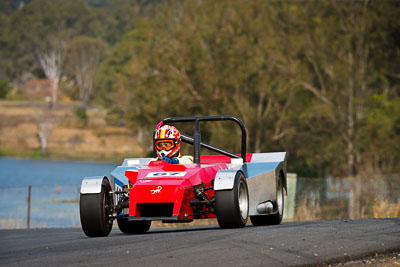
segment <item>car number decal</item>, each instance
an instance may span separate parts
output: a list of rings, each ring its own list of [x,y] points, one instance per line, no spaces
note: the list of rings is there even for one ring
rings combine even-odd
[[[146,175],[146,178],[166,177],[184,177],[186,174],[186,172],[151,172]]]

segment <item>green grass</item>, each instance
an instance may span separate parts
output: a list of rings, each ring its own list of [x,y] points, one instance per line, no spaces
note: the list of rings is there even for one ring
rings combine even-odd
[[[0,150],[0,156],[3,157],[8,157],[27,158],[32,158],[37,159],[48,158],[48,156],[44,156],[41,151],[42,150],[16,150],[14,149],[1,147]]]
[[[19,150],[8,148],[0,147],[0,157],[13,157],[18,158],[41,159],[50,159],[71,160],[94,161],[99,161],[120,163],[124,158],[138,156],[136,155],[121,155],[114,153],[103,154],[95,153],[90,153],[68,154],[66,153],[49,151],[45,156],[40,149],[30,150]]]

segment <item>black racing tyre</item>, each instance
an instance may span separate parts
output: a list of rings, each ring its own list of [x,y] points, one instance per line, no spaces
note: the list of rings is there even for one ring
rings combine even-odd
[[[148,231],[151,225],[151,221],[145,220],[147,221],[130,221],[126,218],[122,217],[117,217],[117,223],[119,228],[121,232],[128,234],[137,234],[144,233]]]
[[[240,228],[245,226],[247,222],[249,209],[249,197],[247,183],[245,178],[242,172],[237,172],[234,183],[233,189],[227,190],[215,191],[216,211],[216,215],[218,223],[221,228]]]
[[[104,178],[100,193],[92,194],[81,194],[80,199],[80,215],[81,225],[84,232],[88,237],[102,237],[107,236],[110,232],[112,228],[113,221],[109,218],[109,214],[108,210],[112,205],[112,199],[109,193],[111,189],[108,179]]]
[[[284,204],[283,183],[283,178],[281,174],[277,182],[277,192],[276,190],[277,197],[276,195],[277,199],[276,203],[274,203],[274,208],[278,209],[276,214],[268,215],[262,215],[250,216],[250,220],[251,222],[254,226],[275,225],[280,224],[282,220],[283,214]]]

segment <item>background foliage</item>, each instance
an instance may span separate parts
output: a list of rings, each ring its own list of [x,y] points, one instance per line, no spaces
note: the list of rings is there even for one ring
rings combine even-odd
[[[96,71],[93,90],[84,102],[102,105],[107,109],[110,124],[124,125],[131,128],[146,149],[151,147],[151,134],[156,123],[164,117],[175,116],[229,114],[237,116],[245,122],[249,133],[248,146],[250,152],[288,151],[290,170],[302,175],[319,176],[330,174],[338,176],[353,176],[364,172],[381,173],[400,172],[400,144],[400,1],[387,1],[262,1],[224,0],[180,1],[34,0],[19,2],[26,4],[22,7],[13,1],[3,1],[0,16],[0,79],[19,87],[29,76],[39,78],[44,76],[35,57],[35,49],[44,48],[55,41],[62,43],[65,49],[64,77],[77,83],[77,59],[73,60],[84,44],[101,46],[101,64]],[[209,142],[239,152],[238,129],[224,124],[205,124],[202,128],[204,138]],[[72,98],[83,100],[78,90],[72,90]],[[189,134],[192,129],[183,127]]]

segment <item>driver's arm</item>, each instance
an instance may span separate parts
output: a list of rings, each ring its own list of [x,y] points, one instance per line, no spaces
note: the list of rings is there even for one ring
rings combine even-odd
[[[179,164],[192,164],[193,162],[193,157],[191,156],[183,156],[177,159],[179,159]]]

